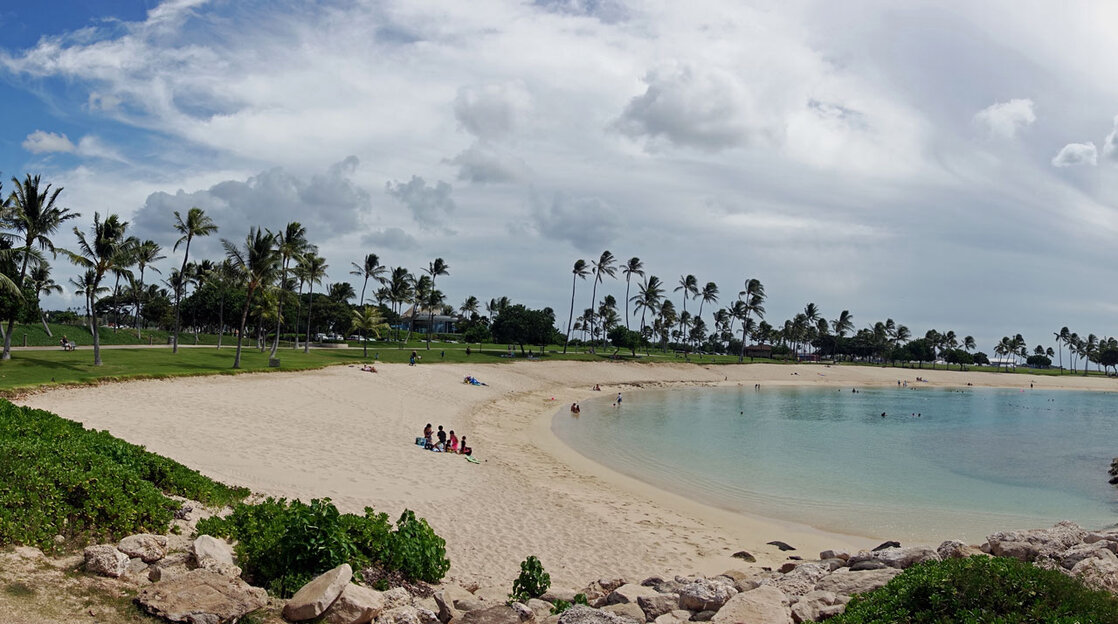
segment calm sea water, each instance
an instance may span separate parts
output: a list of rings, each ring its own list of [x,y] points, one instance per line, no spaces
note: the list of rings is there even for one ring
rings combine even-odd
[[[555,433],[579,452],[619,472],[718,507],[798,522],[824,529],[869,536],[928,541],[951,538],[979,541],[995,530],[1046,526],[1065,518],[1093,529],[1118,523],[1118,488],[1107,483],[1110,460],[1118,455],[1118,393],[968,388],[964,390],[879,388],[875,389],[765,388],[739,388],[696,388],[626,394],[622,408],[611,407],[612,394],[583,404],[580,417],[561,410],[552,421]]]

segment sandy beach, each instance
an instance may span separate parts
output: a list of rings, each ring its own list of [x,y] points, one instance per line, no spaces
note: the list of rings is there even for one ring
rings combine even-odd
[[[684,385],[800,385],[851,386],[891,385],[920,376],[931,386],[990,386],[1117,390],[1116,380],[1066,375],[1061,377],[845,366],[795,365],[705,366],[698,364],[521,362],[499,365],[381,365],[375,375],[353,367],[335,367],[312,372],[256,374],[106,384],[99,387],[51,390],[16,401],[60,414],[175,459],[218,479],[270,495],[305,499],[329,497],[344,511],[359,512],[368,505],[395,518],[407,507],[423,517],[447,540],[452,579],[505,586],[517,575],[519,562],[533,553],[541,559],[557,586],[577,587],[599,577],[681,573],[715,574],[742,563],[730,557],[736,550],[749,550],[764,564],[786,558],[767,541],[780,540],[794,545],[808,558],[825,548],[873,546],[880,536],[837,535],[764,517],[764,509],[747,516],[696,503],[611,471],[567,448],[549,430],[553,414],[594,395],[595,383],[607,394]],[[427,422],[467,436],[481,463],[473,466],[460,456],[420,451],[413,443]],[[479,387],[461,383],[467,373],[489,384]]]

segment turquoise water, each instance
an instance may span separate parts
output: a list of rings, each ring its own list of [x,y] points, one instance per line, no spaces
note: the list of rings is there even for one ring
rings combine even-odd
[[[807,524],[822,529],[860,535],[927,541],[951,538],[979,541],[995,530],[1046,526],[1065,518],[1096,529],[1118,522],[1118,488],[1107,483],[1110,460],[1118,455],[1118,393],[992,389],[868,388],[853,394],[849,388],[739,388],[696,388],[628,393],[621,408],[612,407],[612,394],[583,404],[579,417],[562,410],[553,420],[554,433],[580,453],[619,472],[718,507]]]

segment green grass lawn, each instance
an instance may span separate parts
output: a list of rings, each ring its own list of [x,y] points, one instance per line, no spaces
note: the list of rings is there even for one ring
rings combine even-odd
[[[93,342],[92,334],[86,325],[68,325],[48,323],[53,336],[48,336],[41,323],[17,324],[13,327],[11,344],[15,347],[26,346],[58,346],[61,337],[65,335],[69,340],[77,343],[80,347],[91,346]],[[170,332],[163,330],[142,329],[139,338],[135,329],[122,328],[116,329],[102,327],[99,332],[101,345],[168,345]],[[210,334],[199,334],[198,344],[216,345],[218,336]],[[180,344],[195,344],[194,334],[182,333],[180,337]],[[224,342],[229,343],[228,335]]]

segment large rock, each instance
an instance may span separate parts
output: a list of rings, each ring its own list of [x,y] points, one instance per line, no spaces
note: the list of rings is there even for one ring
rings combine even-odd
[[[711,610],[716,611],[722,607],[730,598],[738,593],[729,580],[725,582],[719,582],[700,578],[679,588],[679,608],[697,612]]]
[[[637,603],[645,615],[646,621],[653,621],[663,615],[679,609],[679,596],[676,594],[658,594],[653,596],[642,596],[638,597]]]
[[[233,549],[227,542],[208,535],[201,535],[191,543],[191,551],[195,558],[195,560],[200,566],[206,559],[210,559],[220,562],[234,565]]]
[[[342,592],[326,611],[324,620],[328,624],[367,624],[379,615],[384,608],[384,599],[381,592],[365,587],[350,583],[344,587]]]
[[[624,604],[631,603],[636,604],[640,596],[652,596],[657,594],[655,589],[636,584],[625,584],[618,587],[609,593],[606,599],[606,604]]]
[[[147,572],[148,578],[151,582],[159,582],[184,575],[190,571],[189,565],[192,560],[192,555],[184,552],[175,552],[168,555],[150,566]]]
[[[444,624],[461,616],[456,604],[456,600],[471,599],[472,595],[456,585],[448,585],[434,593],[434,599],[438,608],[437,613],[439,621]]]
[[[875,560],[894,568],[905,569],[917,563],[925,561],[939,561],[940,557],[936,551],[922,546],[897,548],[899,547],[886,548],[869,552],[860,552],[850,557],[848,561],[852,567],[860,562]]]
[[[828,591],[837,594],[851,596],[871,591],[885,585],[903,571],[897,568],[885,568],[879,570],[857,571],[850,571],[845,569],[839,570],[821,579],[816,585],[815,590]]]
[[[792,619],[788,601],[784,593],[774,587],[766,585],[752,590],[735,595],[723,606],[711,620],[712,624],[792,624]]]
[[[814,590],[817,583],[832,572],[830,567],[819,563],[803,563],[790,572],[772,580],[768,584],[780,590],[789,596],[802,596]]]
[[[1081,561],[1088,558],[1096,558],[1111,561],[1118,562],[1118,557],[1106,546],[1106,542],[1098,542],[1091,544],[1081,544],[1070,549],[1063,553],[1059,561],[1060,566],[1065,569],[1070,570]]]
[[[841,613],[845,610],[845,604],[839,600],[838,595],[832,592],[822,591],[813,591],[801,597],[791,608],[793,620],[797,624],[804,622],[817,622]]]
[[[252,587],[240,579],[233,579],[205,570],[194,570],[184,575],[149,586],[141,590],[134,601],[146,612],[173,622],[192,624],[220,624],[237,620],[246,614],[261,608],[267,604],[267,595],[264,589]]]
[[[589,607],[582,605],[574,605],[562,613],[559,619],[559,624],[631,624],[628,620],[616,614]]]
[[[340,595],[352,578],[352,567],[348,564],[343,564],[320,575],[305,585],[291,597],[283,608],[283,616],[290,621],[296,622],[311,619],[323,614]]]
[[[838,558],[847,561],[851,556],[849,552],[844,550],[836,550],[835,549],[822,551],[818,557],[823,560]]]
[[[502,604],[484,609],[467,612],[463,615],[461,620],[462,624],[518,624],[535,619],[532,611],[523,605],[519,605],[522,609],[515,609],[516,603],[512,606]]]
[[[538,621],[542,621],[551,615],[552,604],[538,598],[530,598],[525,604],[534,613],[534,618]]]
[[[602,608],[603,611],[613,613],[622,617],[631,622],[638,624],[642,624],[646,621],[646,617],[642,609],[635,603],[619,603],[621,604],[608,605]]]
[[[552,587],[541,596],[542,599],[553,604],[559,600],[562,600],[568,603],[574,603],[574,598],[579,592],[569,589],[565,589]]]
[[[1055,557],[1086,539],[1088,532],[1076,524],[1064,521],[1059,523],[1048,529],[998,532],[990,535],[987,539],[991,553],[1000,556],[1006,556],[1031,561],[1041,555]]]
[[[420,624],[420,617],[417,609],[410,605],[401,605],[384,611],[377,617],[376,624]]]
[[[385,610],[390,610],[404,606],[412,606],[413,600],[412,596],[405,588],[399,587],[395,587],[383,592],[383,597],[385,601]]]
[[[139,558],[145,563],[151,564],[166,556],[167,548],[167,537],[160,535],[138,534],[125,537],[117,544],[117,549],[130,557]]]
[[[945,560],[955,558],[966,558],[973,555],[983,554],[980,549],[969,545],[959,540],[946,540],[940,544],[936,551],[941,560]]]
[[[114,545],[104,544],[86,547],[84,551],[84,566],[87,571],[103,576],[118,578],[128,571],[130,561],[128,556],[120,551]]]
[[[653,620],[654,624],[684,624],[690,621],[691,612],[686,610],[675,610],[657,617]]]
[[[1081,560],[1071,570],[1072,575],[1078,578],[1090,587],[1118,594],[1118,560],[1105,559],[1092,557]]]

